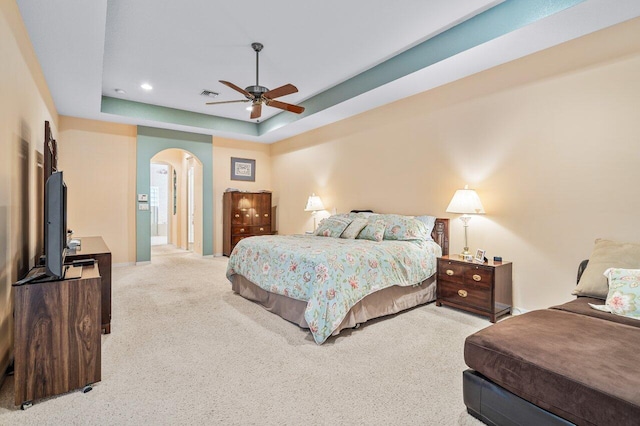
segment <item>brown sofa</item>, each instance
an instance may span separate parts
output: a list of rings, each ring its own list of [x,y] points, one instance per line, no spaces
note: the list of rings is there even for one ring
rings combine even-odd
[[[546,309],[531,312],[510,318],[471,335],[466,339],[464,351],[465,362],[471,368],[463,373],[464,400],[469,413],[487,424],[504,425],[576,424],[583,425],[623,425],[640,424],[640,321],[592,309],[587,303],[603,304],[603,300],[579,297],[573,301]],[[578,277],[586,265],[583,261]]]

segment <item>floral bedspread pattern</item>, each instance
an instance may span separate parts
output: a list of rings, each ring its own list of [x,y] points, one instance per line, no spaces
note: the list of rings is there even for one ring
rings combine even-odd
[[[436,272],[436,258],[441,255],[441,247],[432,241],[381,241],[355,240],[306,235],[286,236],[261,236],[244,239],[237,244],[229,259],[227,273],[229,280],[235,274],[240,274],[265,290],[307,302],[305,317],[316,343],[322,344],[341,323],[350,309],[365,296],[379,290],[393,285],[408,286],[418,284]]]

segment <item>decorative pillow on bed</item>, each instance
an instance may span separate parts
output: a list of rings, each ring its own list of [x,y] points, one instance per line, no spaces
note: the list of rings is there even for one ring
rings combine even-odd
[[[315,233],[315,235],[319,236],[332,237],[338,238],[344,231],[352,221],[352,219],[345,217],[338,217],[335,215],[321,221]]]
[[[347,227],[339,238],[351,239],[355,239],[362,230],[366,227],[368,223],[367,219],[363,218],[355,218]]]
[[[416,216],[415,219],[420,221],[424,223],[426,225],[428,232],[429,238],[432,239],[431,236],[436,221],[436,217],[428,215],[422,215],[420,216]]]
[[[640,244],[634,243],[624,243],[601,239],[597,239],[593,250],[586,268],[572,294],[580,296],[588,296],[602,299],[606,299],[609,289],[606,278],[603,275],[604,271],[610,268],[617,268],[640,269]]]
[[[358,235],[356,239],[362,239],[374,241],[379,242],[383,240],[385,231],[386,225],[385,221],[378,218],[382,215],[378,215],[369,219],[367,224]]]
[[[608,279],[609,289],[606,300],[605,305],[596,305],[590,304],[591,307],[599,310],[640,320],[640,269],[608,268],[603,275]]]
[[[422,221],[418,220],[413,217],[394,214],[386,214],[381,217],[385,220],[387,225],[384,234],[384,240],[430,240],[431,238],[426,226]]]

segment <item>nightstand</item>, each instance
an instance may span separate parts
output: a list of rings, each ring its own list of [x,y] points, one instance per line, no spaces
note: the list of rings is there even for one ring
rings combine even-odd
[[[455,256],[443,256],[437,260],[437,297],[436,306],[446,305],[488,317],[492,323],[496,322],[497,318],[510,313],[512,305],[512,262],[495,262],[491,261],[482,264],[460,259]]]

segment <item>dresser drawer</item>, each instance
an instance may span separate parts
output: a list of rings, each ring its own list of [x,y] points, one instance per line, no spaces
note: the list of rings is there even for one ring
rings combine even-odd
[[[234,210],[231,214],[231,221],[232,225],[239,225],[246,224],[250,223],[251,219],[251,214],[247,211]]]
[[[251,226],[233,226],[232,229],[232,235],[250,235],[253,233],[252,228]]]
[[[231,241],[232,247],[236,247],[234,246],[237,245],[238,242],[245,238],[249,237],[251,235],[239,235],[237,236],[232,236]]]
[[[472,307],[489,311],[491,306],[491,293],[489,289],[474,285],[463,284],[446,281],[438,281],[437,285],[438,299]]]
[[[246,236],[257,235],[265,235],[271,233],[271,229],[270,225],[261,225],[256,226],[232,226],[232,236],[238,236],[242,235]]]
[[[271,234],[271,226],[269,225],[265,225],[261,226],[252,226],[253,233],[256,235],[266,235]]]

